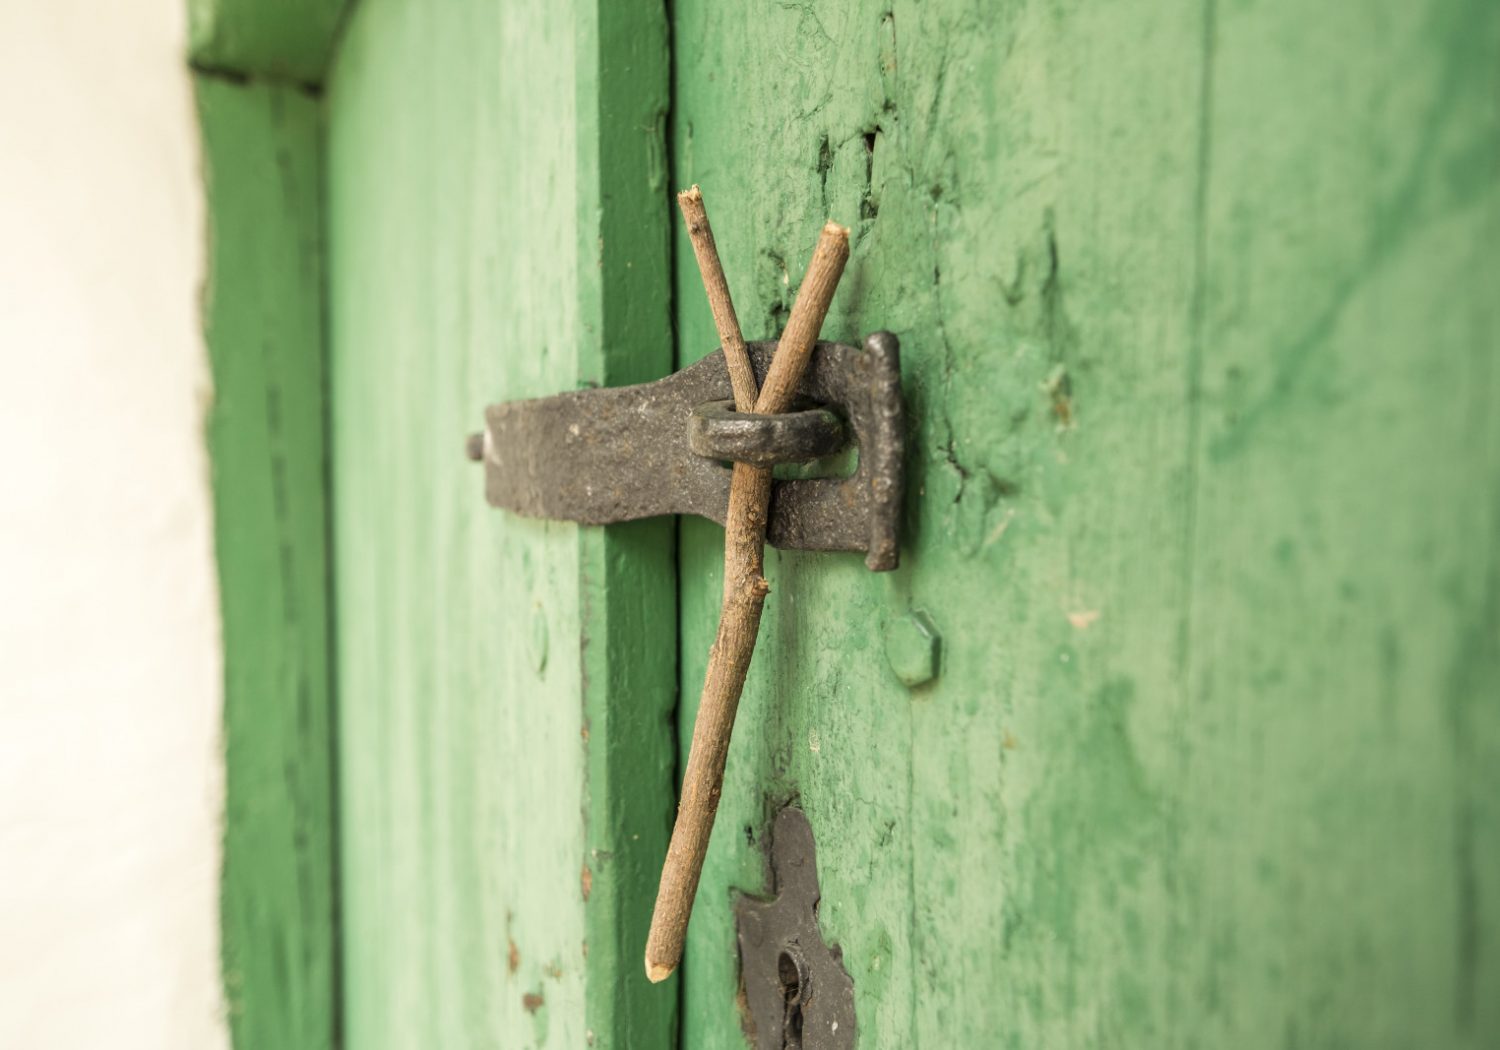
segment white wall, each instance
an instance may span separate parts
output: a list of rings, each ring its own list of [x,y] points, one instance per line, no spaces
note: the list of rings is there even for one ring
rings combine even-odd
[[[204,240],[194,112],[184,63],[186,0],[0,0],[0,908],[0,1048],[212,1049],[226,1045],[219,987],[217,900],[222,779],[220,753],[221,678],[211,516],[202,428],[209,383],[196,310]]]

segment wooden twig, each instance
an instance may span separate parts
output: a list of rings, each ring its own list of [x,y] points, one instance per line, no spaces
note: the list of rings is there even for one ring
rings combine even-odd
[[[710,655],[676,819],[662,875],[646,949],[645,964],[649,980],[659,983],[672,973],[680,961],[689,918],[720,797],[730,737],[745,677],[751,660],[768,585],[763,576],[763,550],[772,477],[770,469],[736,463],[732,474],[725,537],[724,594],[718,631]],[[755,404],[757,413],[774,413],[786,410],[806,367],[849,254],[848,229],[830,222],[824,228]],[[687,220],[712,304],[715,284],[723,278],[711,237],[704,238],[706,254]],[[739,331],[724,287],[725,318]],[[727,350],[729,342],[717,308],[714,315]]]
[[[712,314],[724,354],[737,412],[753,412],[758,397],[757,382],[741,331],[699,187],[695,185],[678,194],[677,198],[699,267]]]

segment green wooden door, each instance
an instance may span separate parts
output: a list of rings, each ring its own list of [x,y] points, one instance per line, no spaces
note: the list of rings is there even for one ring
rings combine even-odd
[[[820,845],[823,935],[840,946],[855,989],[861,1047],[1492,1046],[1500,1021],[1500,533],[1499,8],[1482,0],[1043,2],[612,3],[365,0],[352,10],[326,85],[332,489],[344,1038],[346,1047],[742,1047],[732,894],[765,891],[764,832],[777,806],[798,800]],[[461,442],[487,402],[658,378],[718,342],[669,190],[702,185],[747,338],[777,334],[824,218],[851,226],[854,252],[824,334],[850,343],[881,327],[901,336],[910,434],[902,569],[871,575],[857,555],[772,554],[769,598],[680,978],[649,986],[640,953],[719,601],[722,529],[695,519],[589,530],[489,511]]]
[[[422,3],[370,0],[353,7],[326,83],[333,548],[337,671],[344,1044],[351,1048],[661,1046],[673,1037],[677,999],[620,978],[639,971],[649,901],[670,821],[675,673],[673,524],[658,521],[605,530],[517,519],[486,508],[480,471],[462,453],[485,403],[654,378],[671,369],[664,136],[667,54],[662,11],[644,3]]]
[[[775,805],[797,796],[819,840],[823,933],[845,949],[864,1047],[1483,1047],[1500,1038],[1500,354],[1499,8],[1484,2],[1005,3],[868,0],[747,5],[675,0],[672,135],[675,182],[702,185],[747,338],[776,335],[824,217],[850,225],[855,247],[825,334],[849,343],[881,327],[900,334],[911,427],[903,568],[877,577],[857,557],[786,553],[768,559],[771,590],[685,957],[684,1046],[739,1047],[730,890],[762,887],[761,834]],[[721,530],[688,520],[681,525],[681,741],[686,742],[718,611]],[[675,296],[681,362],[717,343],[687,241],[678,233]],[[921,653],[929,627],[941,639],[937,677],[921,684]]]

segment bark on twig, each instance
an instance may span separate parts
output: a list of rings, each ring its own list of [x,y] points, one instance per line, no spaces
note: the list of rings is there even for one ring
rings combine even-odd
[[[733,722],[752,655],[768,585],[763,576],[763,550],[772,477],[771,470],[737,463],[732,474],[725,538],[724,596],[719,627],[710,655],[674,829],[664,865],[646,950],[646,974],[655,983],[665,979],[677,967],[720,796]],[[848,229],[830,222],[824,228],[753,409],[760,413],[785,412],[802,377],[848,257]],[[723,311],[713,308],[728,361],[731,341],[744,349],[699,194],[695,214],[701,216],[701,231],[695,233],[688,203],[682,206],[712,305],[721,287]],[[737,407],[748,401],[735,386]],[[755,391],[752,370],[748,390]]]
[[[724,354],[737,412],[753,413],[758,394],[757,382],[741,331],[699,187],[695,185],[688,190],[680,192],[677,198],[697,260],[712,314]]]

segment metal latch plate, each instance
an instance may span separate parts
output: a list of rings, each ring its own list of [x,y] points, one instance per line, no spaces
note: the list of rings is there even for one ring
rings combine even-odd
[[[694,409],[732,396],[721,350],[657,382],[625,387],[583,390],[487,407],[481,450],[488,503],[527,516],[601,525],[667,514],[695,514],[723,524],[727,511],[730,472],[724,464],[693,452],[695,427],[702,447],[703,412],[695,422]],[[779,549],[864,552],[871,570],[896,568],[904,441],[898,340],[888,332],[866,338],[864,349],[826,341],[817,344],[797,395],[842,417],[858,448],[858,466],[850,477],[777,481],[773,490],[766,538]],[[748,347],[757,376],[763,380],[776,344],[758,341]],[[824,440],[829,426],[810,423],[809,440]]]
[[[745,993],[756,1050],[851,1050],[855,1045],[854,989],[838,948],[825,945],[817,921],[820,894],[812,829],[802,809],[790,806],[777,813],[771,836],[770,859],[776,897],[770,901],[742,895],[736,906],[736,924]]]

